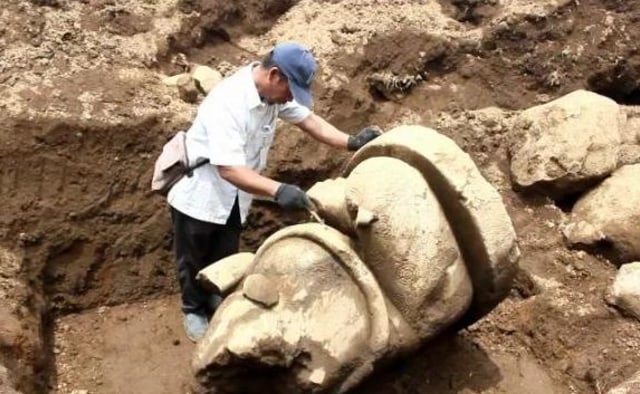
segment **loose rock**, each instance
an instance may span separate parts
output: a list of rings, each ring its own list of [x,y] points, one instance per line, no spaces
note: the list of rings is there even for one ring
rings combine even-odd
[[[573,208],[569,223],[563,228],[563,232],[569,243],[573,245],[595,245],[603,241],[612,246],[615,252],[613,258],[619,259],[621,263],[640,259],[640,228],[637,224],[640,220],[640,181],[640,164],[636,164],[622,167],[596,188],[580,199]]]
[[[186,85],[191,81],[191,77],[190,74],[186,73],[181,73],[183,74],[178,74],[173,76],[167,77],[162,80],[163,83],[168,86],[182,86]]]
[[[626,313],[640,320],[640,261],[622,265],[610,290],[610,294],[607,298],[608,302],[618,307]]]
[[[511,175],[516,186],[522,188],[536,188],[554,196],[561,197],[574,192],[583,190],[591,183],[608,175],[617,168],[619,148],[622,142],[621,129],[625,121],[625,114],[616,102],[608,98],[588,91],[578,90],[551,102],[525,110],[518,117],[514,125],[516,137],[512,140],[509,148],[511,152]]]
[[[196,67],[192,73],[192,77],[195,82],[196,86],[202,93],[206,94],[218,83],[224,78],[221,73],[207,66],[201,66]]]

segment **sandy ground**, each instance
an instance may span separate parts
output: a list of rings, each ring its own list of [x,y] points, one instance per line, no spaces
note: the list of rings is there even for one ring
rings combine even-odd
[[[189,366],[194,346],[183,334],[180,314],[175,307],[177,295],[146,302],[99,308],[65,316],[56,321],[54,347],[56,358],[56,387],[52,392],[60,394],[68,394],[84,390],[95,394],[120,393],[146,393],[169,394],[189,392],[190,370]],[[413,356],[363,383],[354,393],[517,393],[528,394],[569,393],[570,391],[556,385],[542,366],[533,358],[525,354],[521,356],[484,345],[469,335],[446,335],[435,343],[426,347]]]
[[[188,384],[190,376],[190,359],[195,345],[184,336],[180,311],[176,306],[178,296],[171,296],[145,302],[119,305],[114,307],[102,307],[77,314],[68,315],[56,321],[54,347],[57,360],[55,373],[57,385],[52,392],[64,394],[85,390],[91,393],[153,393],[164,394],[188,392]]]

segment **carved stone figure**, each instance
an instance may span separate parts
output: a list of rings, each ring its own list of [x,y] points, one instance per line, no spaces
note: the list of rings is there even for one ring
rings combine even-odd
[[[212,319],[209,330],[197,347],[193,363],[202,391],[220,393],[259,393],[345,392],[358,383],[378,366],[415,349],[447,328],[460,328],[474,322],[495,307],[508,294],[519,257],[513,226],[497,191],[483,178],[470,158],[449,139],[433,130],[418,126],[402,126],[388,132],[356,152],[342,177],[317,183],[308,192],[325,224],[309,223],[287,227],[270,236],[255,254],[241,253],[217,262],[201,272],[201,281],[229,293]]]

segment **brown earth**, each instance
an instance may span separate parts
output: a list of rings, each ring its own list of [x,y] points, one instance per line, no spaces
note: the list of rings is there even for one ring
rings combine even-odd
[[[0,13],[0,153],[0,245],[22,257],[19,272],[7,279],[0,268],[0,359],[22,393],[69,393],[76,389],[97,393],[175,393],[188,391],[191,346],[181,332],[168,212],[162,199],[147,193],[153,159],[169,136],[188,125],[195,107],[181,101],[178,93],[159,83],[159,76],[182,72],[192,64],[208,64],[223,71],[255,58],[277,40],[294,38],[308,43],[319,56],[321,68],[315,89],[316,111],[349,133],[371,122],[386,128],[405,123],[420,123],[447,134],[472,156],[483,173],[501,192],[520,238],[522,271],[510,298],[484,319],[460,333],[446,335],[364,382],[356,393],[603,393],[640,369],[640,325],[606,305],[603,296],[617,268],[604,257],[567,248],[558,229],[570,200],[557,204],[543,196],[518,194],[509,187],[507,145],[510,135],[503,121],[515,111],[546,102],[579,88],[592,90],[624,104],[640,104],[640,0],[549,1],[545,12],[506,12],[504,3],[488,0],[392,1],[230,1],[6,0]],[[337,175],[349,155],[313,143],[292,128],[282,125],[273,148],[267,175],[306,187],[318,180]],[[266,203],[255,203],[243,237],[243,250],[255,250],[265,237],[285,225],[307,219],[301,215],[286,215]],[[390,88],[374,76],[387,73],[417,81],[401,89]],[[441,8],[443,15],[432,19],[430,12]],[[17,279],[24,287],[3,285]]]

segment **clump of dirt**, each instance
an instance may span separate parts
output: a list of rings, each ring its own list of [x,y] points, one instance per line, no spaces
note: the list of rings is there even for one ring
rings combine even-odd
[[[238,2],[191,0],[181,0],[177,6],[180,11],[189,16],[183,24],[180,31],[168,38],[169,46],[168,54],[191,51],[195,48],[200,48],[206,45],[228,42],[234,37],[245,34],[254,35],[263,33],[273,25],[274,21],[300,0],[294,0],[278,1],[280,0]]]
[[[100,18],[97,22],[103,26],[112,33],[127,36],[132,36],[136,34],[147,32],[151,30],[151,18],[147,16],[142,17],[132,13],[124,9],[112,8],[102,12]]]
[[[609,67],[590,76],[588,80],[588,84],[591,90],[598,93],[612,98],[618,102],[629,105],[640,105],[640,61],[637,59],[632,60],[624,59],[618,59],[615,63]]]
[[[58,7],[62,4],[58,1],[60,0],[31,0],[32,3],[39,6],[45,6]]]
[[[451,0],[447,2],[442,1],[443,5],[456,20],[470,23],[474,25],[479,25],[483,22],[492,17],[498,12],[498,1],[494,0]]]
[[[178,301],[168,213],[163,199],[147,194],[153,160],[164,142],[178,130],[188,127],[196,108],[180,100],[179,92],[161,84],[163,75],[186,71],[195,64],[234,68],[259,57],[276,41],[295,39],[312,47],[320,63],[315,89],[315,111],[350,134],[371,123],[387,128],[404,123],[420,123],[445,133],[470,154],[484,175],[501,193],[520,238],[522,270],[511,297],[484,319],[463,332],[441,338],[416,355],[367,380],[356,393],[467,392],[600,393],[629,377],[640,362],[639,323],[621,316],[602,300],[616,268],[604,255],[566,249],[559,228],[566,214],[545,196],[518,194],[511,189],[506,148],[513,113],[581,88],[590,89],[626,105],[640,102],[639,1],[615,0],[508,2],[451,0],[438,2],[310,1],[231,2],[194,0],[131,1],[113,0],[7,0],[0,17],[0,82],[6,92],[0,100],[0,246],[25,257],[9,279],[21,284],[0,295],[22,308],[0,309],[0,318],[11,323],[0,335],[1,359],[22,392],[113,392],[127,380],[141,379],[136,392],[184,392],[188,372],[181,370],[160,386],[131,371],[135,365],[148,376],[189,364],[190,352],[179,337]],[[309,188],[315,181],[338,175],[350,154],[317,144],[293,126],[280,126],[266,175]],[[286,215],[271,203],[256,202],[243,235],[242,250],[254,251],[269,234],[281,227],[308,219],[304,213]],[[110,353],[114,345],[127,363]],[[5,337],[22,339],[7,347]]]

